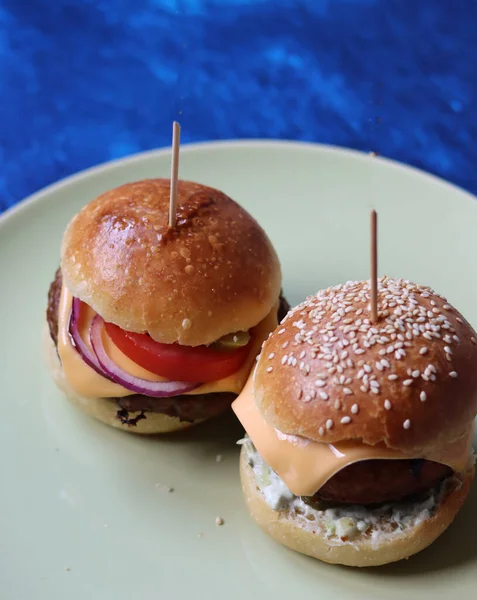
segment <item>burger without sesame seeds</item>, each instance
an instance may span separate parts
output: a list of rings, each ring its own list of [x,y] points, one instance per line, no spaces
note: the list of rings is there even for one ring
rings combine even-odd
[[[474,474],[472,442],[477,403],[477,335],[467,321],[445,299],[428,288],[400,279],[383,278],[378,283],[379,319],[374,325],[369,318],[370,282],[351,282],[324,290],[294,308],[265,343],[252,376],[233,407],[248,434],[241,442],[241,477],[247,508],[262,529],[277,541],[297,551],[331,563],[362,567],[380,565],[406,558],[428,546],[448,527],[466,499]]]
[[[228,408],[246,381],[262,342],[277,325],[279,312],[286,313],[288,306],[280,295],[281,273],[277,255],[264,231],[246,211],[219,190],[183,180],[178,183],[177,222],[172,229],[168,224],[170,181],[162,178],[127,184],[102,194],[82,209],[70,222],[63,237],[60,268],[49,290],[45,347],[51,371],[56,382],[69,398],[88,413],[112,426],[149,434],[173,431],[214,416]]]

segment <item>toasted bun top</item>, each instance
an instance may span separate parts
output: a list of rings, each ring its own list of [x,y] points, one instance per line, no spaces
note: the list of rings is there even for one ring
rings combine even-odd
[[[321,291],[293,309],[265,343],[255,373],[253,390],[255,399],[266,421],[285,433],[330,443],[353,439],[372,445],[383,442],[389,447],[410,452],[429,449],[457,438],[470,426],[477,411],[477,335],[471,326],[445,299],[428,288],[400,279],[382,278],[379,283],[379,322],[371,325],[369,318],[370,282],[351,282]]]
[[[107,321],[133,332],[148,332],[155,341],[195,346],[210,343],[228,333],[250,329],[264,318],[278,299],[281,282],[280,266],[276,253],[264,231],[246,211],[220,191],[192,182],[180,181],[178,185],[177,224],[173,229],[168,226],[170,183],[168,179],[153,179],[124,185],[102,194],[83,208],[70,222],[64,234],[61,257],[61,266],[65,283],[72,294],[88,304]]]

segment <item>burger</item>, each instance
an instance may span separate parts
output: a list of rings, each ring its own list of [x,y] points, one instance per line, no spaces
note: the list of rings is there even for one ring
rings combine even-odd
[[[151,179],[123,185],[101,195],[83,208],[69,223],[63,237],[60,266],[49,289],[45,348],[53,378],[68,398],[89,414],[114,427],[150,434],[174,431],[215,416],[227,409],[245,383],[263,341],[277,325],[279,313],[289,309],[280,293],[281,275],[278,257],[265,232],[247,212],[222,192],[193,182],[178,181],[176,226],[168,226],[170,181],[165,179]]]
[[[352,282],[325,289],[293,309],[265,343],[252,376],[232,407],[248,433],[242,443],[240,469],[245,501],[252,516],[265,532],[285,546],[324,561],[359,567],[381,565],[409,557],[431,544],[450,524],[466,499],[474,474],[473,433],[477,404],[477,334],[457,310],[431,289],[400,279],[382,278],[378,284],[379,320],[370,322],[370,282]]]

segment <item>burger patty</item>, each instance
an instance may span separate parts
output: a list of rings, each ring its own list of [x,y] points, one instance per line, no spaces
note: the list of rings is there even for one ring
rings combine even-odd
[[[182,421],[191,422],[216,416],[228,408],[237,395],[229,392],[214,393],[193,395],[184,395],[160,398],[153,398],[142,395],[132,395],[119,398],[107,398],[118,406],[118,419],[125,424],[132,426],[136,425],[138,420],[145,418],[144,413],[151,412],[159,413],[178,418]],[[58,315],[62,283],[61,267],[56,272],[54,281],[51,283],[48,295],[47,320],[51,337],[56,347],[58,342]],[[284,297],[280,294],[280,300],[277,318],[281,321],[291,308]],[[130,418],[129,412],[140,412],[141,415]]]
[[[120,413],[117,417],[123,420],[121,416],[128,417],[130,412],[148,412],[159,413],[178,418],[180,421],[191,422],[216,416],[225,411],[231,404],[236,397],[236,394],[228,392],[219,392],[217,393],[191,395],[182,395],[173,397],[153,398],[142,395],[134,395],[117,398],[110,398],[111,401],[117,404]]]
[[[51,337],[54,342],[55,346],[57,346],[58,340],[58,316],[62,282],[62,277],[61,268],[59,267],[55,274],[55,278],[51,284],[49,290],[48,295],[47,316],[47,320]]]
[[[433,487],[452,474],[452,469],[445,465],[424,459],[388,460],[376,459],[355,463],[338,472],[309,500],[318,502],[322,501],[340,504],[354,504],[369,505],[395,501],[418,494]]]

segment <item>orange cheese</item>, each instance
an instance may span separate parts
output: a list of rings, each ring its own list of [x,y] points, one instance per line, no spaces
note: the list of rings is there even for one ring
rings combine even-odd
[[[457,440],[441,448],[437,451],[426,455],[410,456],[388,448],[384,445],[371,446],[353,441],[342,442],[333,444],[322,443],[295,436],[285,435],[266,422],[260,413],[253,398],[252,389],[253,376],[250,376],[245,388],[232,405],[233,409],[260,455],[285,483],[292,493],[298,496],[312,496],[337,472],[356,462],[373,459],[399,459],[422,458],[448,465],[457,472],[464,470],[469,465],[471,454],[473,435],[473,425]]]
[[[58,320],[58,351],[65,377],[72,388],[79,394],[86,397],[123,397],[134,393],[98,374],[84,362],[78,352],[72,345],[68,331],[69,320],[72,304],[72,295],[64,284],[61,291]],[[227,392],[240,393],[248,377],[256,356],[259,352],[262,342],[277,325],[277,304],[267,316],[251,331],[252,339],[249,356],[238,371],[227,377],[217,381],[204,384],[187,393],[189,395],[203,394],[215,392]],[[164,378],[149,372],[132,361],[115,346],[103,330],[103,342],[107,353],[114,362],[122,369],[134,376],[139,377],[152,381],[164,381]],[[90,324],[96,313],[88,306],[82,313],[79,325],[79,331],[82,338],[88,347],[92,351],[89,335]]]

